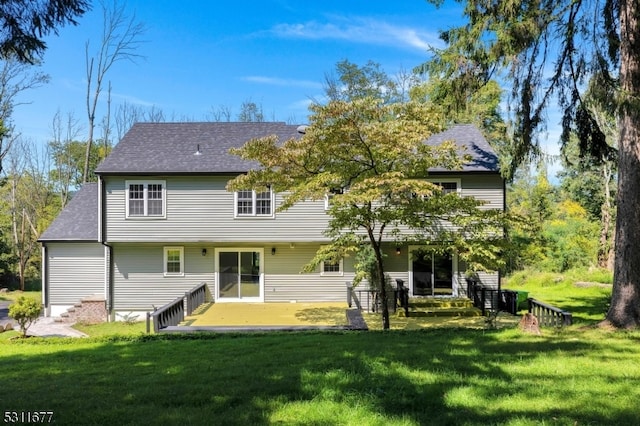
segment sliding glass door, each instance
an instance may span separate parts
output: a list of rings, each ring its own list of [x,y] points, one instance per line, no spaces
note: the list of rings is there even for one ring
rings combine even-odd
[[[455,294],[455,263],[452,255],[447,253],[440,254],[424,250],[417,250],[410,253],[411,258],[410,263],[411,284],[412,294],[416,296],[451,296]]]
[[[217,253],[218,268],[217,291],[218,300],[223,301],[261,301],[263,294],[262,290],[263,276],[263,267],[262,263],[263,251],[259,249],[219,249]]]

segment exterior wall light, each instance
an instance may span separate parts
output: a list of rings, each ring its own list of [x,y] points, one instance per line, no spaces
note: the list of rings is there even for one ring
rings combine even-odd
[[[271,249],[271,254],[274,255],[276,254],[276,249],[277,248],[273,247]]]
[[[203,257],[207,255],[207,249],[205,248],[204,247],[201,251],[201,253]]]

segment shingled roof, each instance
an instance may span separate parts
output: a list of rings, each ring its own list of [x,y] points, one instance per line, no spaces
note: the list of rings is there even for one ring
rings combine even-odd
[[[102,175],[204,174],[235,174],[245,172],[258,165],[230,154],[228,150],[233,147],[240,147],[250,139],[275,135],[282,141],[301,136],[296,125],[288,125],[284,123],[201,123],[188,122],[184,123],[136,123],[95,172]],[[84,242],[97,241],[98,211],[98,194],[97,184],[87,182],[78,192],[67,206],[40,237],[38,241],[69,241]],[[460,152],[471,155],[472,160],[463,166],[462,172],[499,172],[498,157],[479,131],[474,125],[457,125],[444,132],[433,136],[425,142],[431,145],[437,145],[447,140],[454,140],[460,148]],[[432,169],[432,172],[451,172],[444,169]]]
[[[68,204],[40,237],[38,241],[53,241],[96,242],[98,239],[98,185],[95,183],[85,183]]]
[[[237,122],[187,122],[183,123],[136,123],[96,170],[96,174],[108,175],[199,174],[233,174],[242,173],[258,166],[257,163],[244,160],[228,152],[230,148],[240,147],[250,139],[275,135],[282,141],[301,136],[296,125],[289,125],[282,122],[243,123]],[[446,140],[454,140],[461,148],[461,152],[472,155],[472,161],[464,165],[463,172],[498,172],[498,160],[496,154],[476,127],[472,125],[457,125],[446,131],[433,136],[426,142],[430,144],[439,144]],[[434,172],[447,171],[443,169],[433,169]]]
[[[451,140],[455,142],[459,148],[458,151],[461,155],[467,154],[471,156],[471,161],[463,165],[462,171],[467,172],[499,172],[499,164],[497,155],[476,126],[472,125],[456,125],[443,132],[432,136],[426,141],[430,145],[438,145],[446,141]],[[431,172],[451,172],[443,168],[433,168]]]
[[[162,174],[207,174],[242,173],[258,166],[257,163],[246,161],[228,152],[230,148],[240,147],[251,139],[275,135],[282,141],[295,137],[300,137],[296,125],[288,125],[282,122],[185,122],[183,123],[136,123],[95,171],[96,174],[125,174],[129,175]]]

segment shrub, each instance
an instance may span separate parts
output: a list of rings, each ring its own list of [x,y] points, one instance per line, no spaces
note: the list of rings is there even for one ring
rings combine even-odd
[[[41,304],[32,298],[21,296],[9,307],[9,316],[15,319],[18,323],[23,337],[26,337],[27,330],[37,319],[39,317],[41,310]]]

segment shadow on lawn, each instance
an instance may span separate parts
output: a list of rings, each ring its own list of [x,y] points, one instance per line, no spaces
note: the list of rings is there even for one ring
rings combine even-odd
[[[567,296],[558,297],[558,299],[548,302],[564,310],[572,313],[574,323],[592,324],[603,320],[609,308],[611,299],[611,289],[601,289],[597,291],[592,290],[592,294],[582,294],[578,293]]]
[[[593,409],[594,405],[613,400],[598,395],[599,389],[593,389],[592,401],[577,410],[559,408],[553,403],[573,398],[586,398],[570,385],[540,386],[558,378],[550,371],[538,372],[525,368],[541,356],[584,357],[594,350],[594,344],[585,341],[515,335],[511,341],[491,332],[439,330],[424,332],[355,332],[230,335],[201,334],[140,336],[135,338],[54,343],[50,340],[23,346],[24,351],[1,357],[2,365],[0,395],[5,410],[53,410],[55,422],[62,424],[290,424],[383,423],[428,424],[497,424],[519,419],[524,423],[556,420],[561,424],[630,424],[637,420],[636,413]],[[540,406],[523,405],[501,410],[491,407],[503,399],[521,394],[546,401],[547,412],[540,412]],[[504,368],[515,361],[532,376],[515,376]],[[608,375],[608,371],[593,371],[588,374]]]
[[[320,324],[343,325],[348,323],[344,307],[337,307],[316,307],[303,309],[295,313],[295,317],[299,320],[311,324]]]

